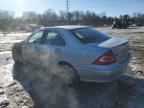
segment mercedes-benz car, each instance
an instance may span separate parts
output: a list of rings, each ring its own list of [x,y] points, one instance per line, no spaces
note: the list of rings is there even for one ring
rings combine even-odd
[[[96,28],[88,26],[55,26],[53,27],[44,27],[39,29],[35,31],[25,40],[19,43],[13,45],[12,49],[12,53],[14,61],[18,63],[25,61],[30,61],[30,62],[38,64],[39,66],[43,65],[48,66],[49,63],[54,63],[58,65],[61,65],[68,69],[67,73],[71,73],[71,83],[73,83],[79,80],[81,81],[100,82],[110,82],[115,80],[119,78],[125,71],[129,62],[131,58],[131,54],[128,49],[128,40],[124,38],[115,38],[108,35],[97,30]],[[55,60],[55,62],[51,61]]]

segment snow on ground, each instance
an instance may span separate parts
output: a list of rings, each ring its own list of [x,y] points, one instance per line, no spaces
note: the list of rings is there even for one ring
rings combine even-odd
[[[6,34],[5,36],[1,34],[0,35],[0,51],[6,51],[11,50],[11,47],[13,43],[19,42],[23,40],[29,35],[32,33],[13,33],[11,34]]]
[[[121,29],[102,28],[98,28],[98,29],[115,37],[123,37],[129,39],[130,49],[133,54],[132,60],[128,67],[127,71],[124,76],[123,76],[117,81],[110,83],[106,84],[88,83],[82,83],[79,87],[75,88],[63,88],[62,86],[58,86],[55,80],[52,84],[48,83],[45,85],[40,82],[36,83],[28,82],[27,77],[23,77],[24,75],[20,69],[26,69],[17,65],[18,70],[13,70],[15,66],[11,55],[11,45],[22,40],[26,38],[30,33],[25,33],[7,34],[6,36],[0,35],[0,77],[0,108],[30,108],[34,105],[33,101],[38,104],[43,106],[43,108],[47,108],[48,104],[57,96],[60,96],[58,106],[61,102],[64,106],[68,104],[67,98],[69,99],[69,103],[72,108],[77,108],[75,107],[82,108],[144,108],[144,52],[144,27],[135,28]],[[14,76],[14,74],[19,75],[20,80]],[[33,85],[33,89],[27,84],[29,83]],[[19,82],[15,81],[13,78],[17,79]],[[38,73],[38,71],[33,71]]]

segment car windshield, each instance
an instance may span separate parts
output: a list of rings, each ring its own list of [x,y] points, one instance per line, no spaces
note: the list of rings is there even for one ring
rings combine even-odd
[[[72,32],[82,43],[86,44],[90,43],[94,43],[102,41],[104,41],[110,38],[111,37],[99,31],[92,27],[86,27],[88,28],[83,28],[72,30]]]

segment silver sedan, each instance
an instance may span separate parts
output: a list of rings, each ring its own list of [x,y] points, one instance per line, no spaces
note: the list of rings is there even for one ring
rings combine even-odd
[[[57,26],[53,27],[46,27],[39,29],[34,32],[24,41],[20,43],[13,45],[13,57],[15,61],[16,62],[29,61],[36,64],[48,66],[49,63],[52,63],[53,60],[56,61],[55,63],[60,65],[70,70],[69,73],[72,73],[71,80],[72,83],[76,82],[79,80],[83,81],[100,82],[109,82],[119,78],[122,75],[131,59],[131,55],[128,50],[128,40],[124,38],[112,38],[112,37],[101,32],[97,30],[93,27],[85,26]]]

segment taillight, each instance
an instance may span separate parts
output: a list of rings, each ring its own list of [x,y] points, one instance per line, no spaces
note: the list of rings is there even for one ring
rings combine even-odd
[[[116,62],[116,58],[114,54],[110,49],[109,51],[108,51],[101,56],[96,59],[93,63],[93,64],[104,65],[108,65],[112,64]]]

